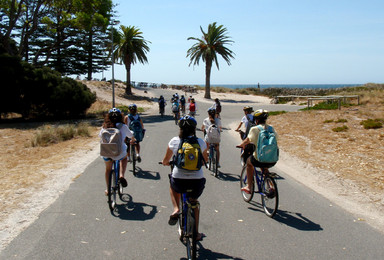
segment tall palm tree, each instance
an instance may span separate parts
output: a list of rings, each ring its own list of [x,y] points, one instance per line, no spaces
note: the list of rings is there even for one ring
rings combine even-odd
[[[144,39],[140,30],[134,26],[128,26],[128,27],[121,25],[119,35],[114,43],[118,45],[114,53],[115,61],[121,61],[125,64],[127,74],[126,77],[126,91],[125,91],[127,95],[132,95],[131,84],[131,76],[130,74],[131,70],[131,66],[138,62],[143,64],[148,63],[146,54],[150,49],[148,46],[149,41]]]
[[[205,84],[205,98],[209,99],[211,98],[210,91],[210,84],[211,68],[214,61],[218,69],[219,69],[217,54],[221,55],[228,65],[231,65],[230,58],[233,58],[234,53],[229,49],[225,45],[233,43],[235,41],[230,40],[230,37],[226,35],[227,29],[223,25],[217,26],[215,21],[213,24],[209,24],[207,33],[200,27],[203,37],[201,38],[189,37],[188,40],[194,40],[198,41],[187,51],[187,57],[190,56],[190,62],[189,66],[193,63],[194,65],[198,65],[201,58],[206,65],[205,70],[206,75]]]

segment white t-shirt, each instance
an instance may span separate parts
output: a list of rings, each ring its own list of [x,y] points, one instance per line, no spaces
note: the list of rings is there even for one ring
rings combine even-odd
[[[246,130],[247,128],[248,122],[253,120],[253,116],[252,114],[248,114],[244,116],[243,117],[241,120],[241,121],[244,125]]]
[[[173,178],[186,179],[200,179],[204,177],[202,168],[199,169],[201,170],[195,171],[190,171],[178,168],[179,167],[174,167],[172,172],[172,176]],[[168,146],[173,153],[173,155],[176,155],[180,144],[180,138],[178,137],[173,137],[170,141],[168,145]],[[197,138],[199,144],[202,152],[206,150],[207,146],[203,139],[199,138]]]
[[[209,117],[205,118],[203,121],[204,129],[207,130],[210,125],[212,125],[211,121],[210,121]],[[220,119],[215,117],[215,124],[220,130],[222,126],[221,121]]]
[[[121,123],[117,123],[116,125],[119,129],[122,135],[122,150],[121,154],[115,157],[111,157],[112,160],[119,160],[123,158],[127,155],[127,146],[125,142],[124,141],[126,137],[131,138],[133,137],[133,133],[131,132],[126,124]],[[101,129],[99,133],[99,137],[101,137]]]

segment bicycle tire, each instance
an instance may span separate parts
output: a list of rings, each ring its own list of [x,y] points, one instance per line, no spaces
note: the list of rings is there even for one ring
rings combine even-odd
[[[278,207],[279,198],[277,186],[276,182],[272,177],[268,176],[266,176],[262,184],[262,193],[261,195],[263,208],[267,216],[273,218],[277,211]]]
[[[135,145],[131,144],[131,155],[132,167],[133,175],[136,176],[136,152]]]
[[[209,150],[208,162],[209,166],[208,164],[208,169],[211,171],[213,171],[213,164],[212,159],[213,155],[212,157],[213,154],[212,147],[210,147]]]
[[[183,242],[184,238],[184,218],[185,214],[184,211],[183,198],[181,197],[179,204],[179,209],[183,210],[181,214],[179,214],[178,225],[178,232],[180,241]],[[181,196],[183,196],[182,194]]]
[[[217,177],[218,175],[218,171],[219,173],[218,169],[218,165],[217,152],[215,148],[213,149],[214,151],[213,157],[214,159],[214,176]]]
[[[253,183],[250,188],[250,194],[247,193],[243,191],[241,191],[242,188],[247,186],[248,181],[247,178],[246,166],[245,165],[242,169],[240,176],[240,190],[244,201],[249,202],[251,201],[254,195],[255,180]]]
[[[187,231],[186,242],[187,254],[187,258],[192,260],[196,259],[197,252],[197,240],[196,242],[197,234],[195,220],[194,212],[192,208],[188,208],[187,225]]]
[[[112,170],[110,173],[109,179],[108,192],[108,204],[111,212],[114,211],[116,204],[116,177],[115,170]]]

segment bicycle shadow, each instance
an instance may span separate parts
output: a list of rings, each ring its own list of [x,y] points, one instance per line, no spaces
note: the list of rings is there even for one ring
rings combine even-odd
[[[278,209],[275,216],[274,215],[273,219],[281,223],[294,228],[298,230],[307,231],[320,231],[324,229],[318,224],[312,221],[305,217],[300,213],[295,213],[282,210]],[[264,210],[262,204],[257,202],[251,201],[250,204],[254,206],[255,206],[255,208],[251,207],[248,207],[248,209],[262,213],[264,213]]]
[[[160,180],[161,177],[160,176],[159,172],[144,170],[140,167],[136,166],[136,178],[140,178],[152,180]]]
[[[320,224],[318,224],[312,221],[304,216],[300,213],[289,212],[287,211],[278,210],[278,211],[274,219],[279,222],[291,227],[304,231],[322,231],[323,229]]]
[[[244,260],[243,258],[230,256],[222,253],[216,252],[213,251],[204,247],[201,243],[202,242],[197,242],[198,247],[197,252],[197,259],[229,259],[240,260]],[[188,259],[186,258],[179,258],[183,260]]]
[[[217,179],[225,181],[233,182],[237,182],[240,181],[240,177],[236,174],[226,173],[219,170],[219,175],[218,173]]]
[[[144,221],[149,219],[153,219],[156,214],[157,210],[157,206],[144,203],[137,202],[137,203],[133,202],[132,198],[133,197],[128,194],[123,194],[121,200],[126,203],[116,205],[115,211],[111,212],[112,215],[119,218],[123,220],[138,221]]]

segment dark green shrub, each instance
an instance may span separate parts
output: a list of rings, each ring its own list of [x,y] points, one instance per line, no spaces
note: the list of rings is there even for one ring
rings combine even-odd
[[[344,132],[348,130],[348,127],[345,125],[341,126],[343,127],[337,127],[332,129],[332,131],[337,132]]]
[[[382,122],[384,121],[384,120],[380,119],[366,119],[368,120],[361,121],[360,124],[363,125],[364,129],[374,129],[381,128],[383,124]]]

